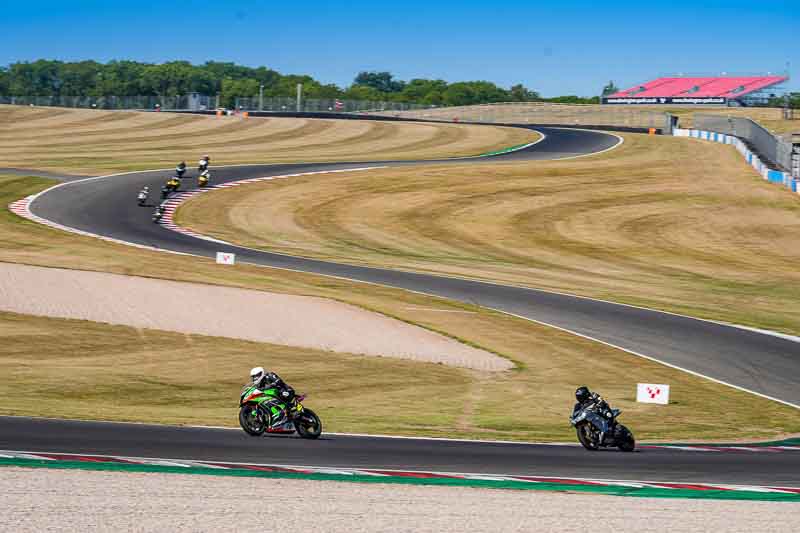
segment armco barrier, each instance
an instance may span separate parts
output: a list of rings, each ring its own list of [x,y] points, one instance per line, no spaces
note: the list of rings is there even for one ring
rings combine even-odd
[[[794,179],[790,173],[772,169],[762,162],[760,158],[748,148],[746,144],[740,139],[734,136],[716,132],[691,129],[673,129],[674,136],[695,138],[735,146],[751,166],[767,181],[780,184],[790,189],[794,192],[800,193],[800,180]]]

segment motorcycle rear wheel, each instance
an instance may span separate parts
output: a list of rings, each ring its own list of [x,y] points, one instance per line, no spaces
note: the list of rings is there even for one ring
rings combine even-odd
[[[597,451],[599,447],[598,443],[592,438],[590,426],[589,424],[580,424],[576,429],[577,436],[579,441],[583,446],[586,449],[590,451]]]
[[[292,422],[293,423],[297,432],[300,437],[308,439],[316,439],[322,434],[322,423],[318,416],[314,412],[309,409],[304,409],[302,414]]]
[[[266,426],[260,416],[258,416],[257,407],[250,405],[245,405],[240,408],[239,417],[240,426],[248,435],[255,436],[261,436],[266,430]]]

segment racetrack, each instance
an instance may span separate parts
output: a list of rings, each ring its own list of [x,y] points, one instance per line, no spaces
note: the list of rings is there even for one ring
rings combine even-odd
[[[667,448],[645,448],[633,453],[610,451],[588,452],[579,446],[403,438],[327,435],[314,441],[290,437],[272,437],[254,438],[237,429],[225,429],[0,417],[0,450],[19,450],[29,452],[61,452],[173,459],[331,467],[389,469],[463,473],[503,474],[687,483],[762,484],[776,486],[800,487],[800,451],[726,452],[687,451]],[[313,400],[307,402],[313,408]]]
[[[150,222],[150,210],[138,208],[132,200],[137,190],[147,184],[157,190],[164,179],[164,170],[68,183],[42,194],[31,204],[32,213],[56,223],[99,235],[163,249],[206,256],[225,250],[236,253],[239,261],[382,284],[477,304],[561,328],[794,405],[800,405],[800,342],[695,319],[572,296],[482,282],[317,261],[218,244],[169,231]],[[88,426],[75,422],[52,422],[0,418],[0,447],[7,449],[58,451],[180,457],[211,453],[215,459],[234,461],[253,460],[296,464],[332,464],[501,473],[506,472],[632,479],[800,484],[798,453],[732,454],[692,454],[667,450],[646,451],[639,454],[598,453],[590,455],[574,447],[543,446],[335,437],[318,443],[275,439],[265,442],[234,432],[128,426],[124,433],[116,426]],[[606,133],[538,127],[546,138],[527,149],[499,156],[504,160],[558,159],[590,154],[615,147],[619,139]],[[295,173],[395,164],[419,164],[424,162],[356,163],[240,166],[215,169],[214,183]],[[49,428],[38,424],[61,424]]]
[[[150,222],[150,210],[139,208],[132,200],[137,190],[146,184],[157,191],[164,178],[164,170],[126,174],[108,178],[71,182],[43,193],[30,206],[34,214],[67,227],[156,248],[207,256],[223,251],[236,253],[239,261],[386,285],[471,303],[499,310],[570,331],[795,406],[800,406],[800,344],[786,339],[728,326],[655,311],[549,292],[476,281],[319,261],[219,244],[172,232]],[[543,140],[525,149],[491,158],[506,160],[564,159],[610,149],[619,142],[616,136],[600,132],[546,128],[537,128],[546,136]],[[233,166],[214,169],[215,184],[258,177],[372,166],[418,164],[423,162],[372,162],[355,163]],[[480,164],[484,158],[451,160]]]

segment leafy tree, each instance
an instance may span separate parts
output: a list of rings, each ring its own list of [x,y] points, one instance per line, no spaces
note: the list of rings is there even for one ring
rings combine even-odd
[[[380,92],[391,93],[401,92],[405,86],[404,82],[395,80],[392,74],[388,72],[371,72],[363,71],[358,74],[354,81],[354,85],[361,86],[370,87]]]
[[[411,79],[405,86],[400,94],[406,101],[424,101],[428,95],[434,93],[439,95],[439,99],[441,99],[441,94],[447,87],[447,83],[442,80]]]
[[[539,93],[535,91],[527,89],[523,84],[517,84],[512,86],[510,90],[510,100],[520,102],[535,101],[540,99]]]
[[[387,99],[387,94],[381,92],[375,88],[363,85],[354,84],[343,93],[343,97],[347,99],[358,100],[382,101]]]
[[[582,97],[574,95],[567,95],[558,97],[543,99],[543,101],[554,103],[577,104],[595,104],[599,103],[599,97]]]
[[[253,68],[229,62],[209,61],[201,65],[194,65],[186,61],[173,61],[160,64],[152,64],[126,60],[101,63],[94,61],[64,62],[52,60],[39,60],[31,62],[18,62],[0,69],[0,94],[19,96],[151,96],[170,97],[195,92],[211,95],[219,94],[224,105],[230,106],[240,97],[257,97],[262,85],[264,97],[293,97],[296,93],[296,85],[302,82],[304,96],[308,98],[333,98],[420,103],[427,105],[463,105],[507,101],[527,101],[540,99],[538,93],[518,84],[507,90],[487,81],[465,81],[448,84],[445,80],[413,79],[408,82],[398,80],[389,72],[360,72],[350,87],[342,88],[333,84],[324,84],[307,75],[285,75],[264,66]]]
[[[795,109],[800,109],[800,92],[793,92],[780,97],[776,96],[770,98],[768,104],[771,107],[785,107],[787,104],[787,98],[788,100],[788,107]]]

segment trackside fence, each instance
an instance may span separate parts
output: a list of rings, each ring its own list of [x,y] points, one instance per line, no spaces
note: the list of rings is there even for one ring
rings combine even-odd
[[[237,109],[245,111],[294,112],[312,113],[319,112],[340,112],[344,113],[363,112],[396,112],[423,109],[427,106],[417,104],[398,102],[359,100],[325,99],[301,98],[299,104],[296,98],[286,97],[272,97],[260,99],[256,97],[236,98],[235,103]]]
[[[793,147],[791,142],[774,135],[759,124],[750,119],[720,115],[702,114],[695,114],[693,118],[693,129],[719,133],[739,138],[768,165],[784,171],[792,171],[792,161]]]
[[[190,103],[188,96],[161,97],[155,96],[101,96],[97,97],[83,96],[0,96],[0,104],[44,106],[76,108],[118,109],[141,110],[154,110],[157,106],[163,109],[189,109]],[[208,108],[213,108],[213,103],[207,101]]]
[[[213,110],[218,107],[216,97],[196,94],[162,97],[156,96],[101,96],[97,97],[81,96],[0,96],[0,104],[105,109],[153,110],[159,108],[163,110],[194,111]],[[418,104],[362,100],[320,99],[311,99],[301,98],[299,106],[296,98],[288,97],[277,97],[255,98],[236,98],[235,103],[236,109],[244,111],[295,112],[340,112],[344,113],[363,112],[394,112],[414,110],[426,107]]]

